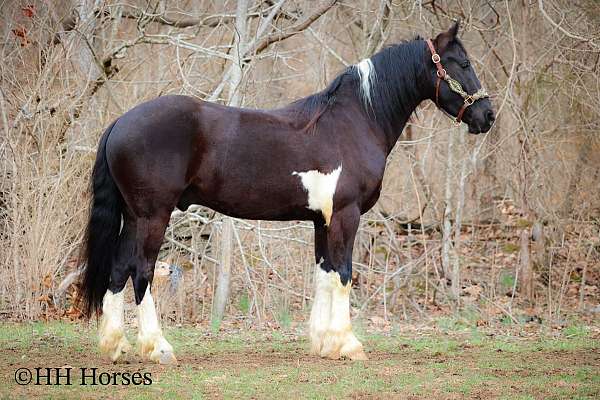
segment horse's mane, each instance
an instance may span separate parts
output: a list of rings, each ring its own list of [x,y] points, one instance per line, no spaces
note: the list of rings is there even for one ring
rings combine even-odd
[[[352,65],[345,68],[324,90],[293,102],[290,106],[296,109],[298,115],[310,119],[304,130],[311,129],[318,121],[320,117],[339,102],[337,96],[342,86],[351,85],[352,91],[362,103],[367,115],[378,122],[384,129],[392,126],[399,115],[407,115],[411,112],[418,93],[415,76],[422,76],[425,66],[423,62],[424,43],[421,37],[417,36],[412,40],[385,47],[369,59],[373,67],[372,76],[367,77],[362,74],[358,65]],[[364,93],[363,79],[372,79],[366,87],[369,93]]]

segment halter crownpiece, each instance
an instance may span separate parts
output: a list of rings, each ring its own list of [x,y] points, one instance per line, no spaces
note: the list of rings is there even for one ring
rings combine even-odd
[[[448,85],[451,90],[459,95],[463,98],[464,102],[457,115],[455,121],[458,125],[460,123],[465,110],[476,101],[485,98],[489,97],[488,93],[483,87],[473,94],[469,95],[462,87],[460,83],[454,79],[450,77],[441,64],[441,59],[439,55],[436,51],[431,39],[427,39],[426,42],[432,55],[431,58],[437,69],[436,74],[438,78],[436,82],[436,104],[439,109],[439,91],[440,83],[442,79],[447,82]]]

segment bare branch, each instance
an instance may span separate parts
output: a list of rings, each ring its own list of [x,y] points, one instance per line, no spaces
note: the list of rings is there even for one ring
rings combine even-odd
[[[596,48],[600,50],[600,45],[593,42],[591,38],[583,37],[572,33],[563,28],[561,25],[556,23],[547,13],[544,8],[543,0],[538,0],[539,9],[544,18],[548,20],[554,27],[558,29],[564,34],[568,37],[577,40],[587,43]]]
[[[255,45],[254,52],[259,53],[269,46],[270,44],[284,40],[297,34],[302,32],[336,4],[338,0],[329,0],[328,2],[319,8],[312,14],[304,20],[297,23],[287,28],[281,32],[272,34],[264,38]]]
[[[216,27],[225,23],[230,23],[235,20],[235,14],[213,14],[196,17],[183,16],[179,17],[170,17],[166,15],[154,15],[146,13],[138,9],[135,11],[124,11],[122,17],[135,20],[146,19],[152,22],[159,23],[163,25],[171,26],[176,28],[199,27]]]

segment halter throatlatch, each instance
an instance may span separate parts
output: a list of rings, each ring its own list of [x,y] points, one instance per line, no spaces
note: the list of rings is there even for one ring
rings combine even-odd
[[[478,100],[489,97],[488,94],[484,88],[480,88],[478,91],[471,95],[464,91],[460,83],[454,79],[450,77],[441,64],[441,59],[439,55],[436,51],[430,38],[426,42],[432,55],[431,58],[437,69],[436,74],[438,78],[436,82],[436,104],[439,109],[439,91],[441,80],[446,81],[450,89],[462,97],[464,102],[457,115],[454,123],[460,124],[463,115],[467,107],[468,107]]]

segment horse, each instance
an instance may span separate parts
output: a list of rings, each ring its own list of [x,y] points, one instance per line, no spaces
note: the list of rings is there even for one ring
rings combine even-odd
[[[151,361],[166,364],[176,361],[172,346],[163,336],[157,317],[151,291],[155,264],[171,214],[174,209],[186,210],[192,204],[202,205],[234,218],[281,221],[298,220],[312,221],[314,225],[315,293],[309,320],[310,353],[323,358],[361,360],[368,359],[363,347],[352,331],[349,304],[351,286],[353,245],[361,215],[373,207],[379,197],[387,158],[412,113],[422,101],[430,100],[459,123],[467,123],[470,134],[488,132],[494,121],[494,109],[471,64],[458,34],[459,26],[458,22],[432,40],[419,37],[387,47],[371,57],[344,69],[324,90],[277,109],[264,110],[229,107],[179,95],[163,96],[138,105],[113,121],[100,139],[91,180],[92,198],[83,251],[84,267],[80,287],[84,316],[102,312],[99,330],[99,346],[114,362],[132,349],[124,334],[124,285],[132,278],[138,314],[138,343],[140,356]]]

